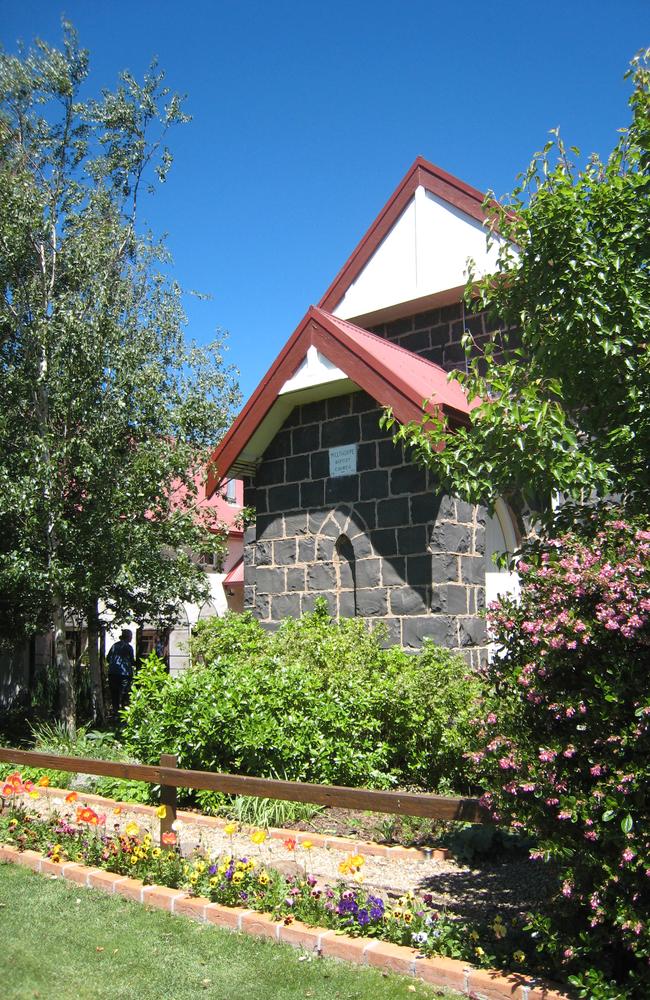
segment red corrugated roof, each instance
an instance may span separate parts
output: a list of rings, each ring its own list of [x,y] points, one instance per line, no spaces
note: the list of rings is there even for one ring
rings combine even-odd
[[[427,410],[441,412],[453,422],[467,424],[470,410],[465,394],[457,382],[450,382],[443,368],[348,322],[337,318],[319,307],[311,307],[213,454],[210,463],[213,470],[207,482],[207,495],[213,493],[221,479],[226,477],[253,436],[268,418],[286,381],[292,377],[304,359],[310,346],[315,346],[319,352],[382,406],[390,406],[401,423],[421,419],[423,402],[427,400]]]

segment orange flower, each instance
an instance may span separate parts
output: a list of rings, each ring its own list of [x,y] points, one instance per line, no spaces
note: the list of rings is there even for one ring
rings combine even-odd
[[[2,787],[2,797],[6,798],[11,796],[15,794],[15,790],[13,785],[7,782]]]
[[[113,809],[114,815],[120,815],[123,811],[122,807],[118,805]]]
[[[175,832],[170,830],[171,831],[165,831],[162,835],[162,843],[167,846],[172,846],[176,844],[177,838]]]
[[[72,791],[68,793],[69,794],[65,797],[65,801],[68,803],[74,803],[78,798],[78,793],[74,791]]]
[[[77,810],[77,821],[87,823],[91,825],[98,825],[99,821],[98,815],[90,807],[85,807]]]
[[[19,772],[14,772],[7,776],[6,781],[10,784],[17,788],[21,788],[23,783],[22,778]]]
[[[50,784],[50,778],[46,775],[44,775],[38,780],[37,785],[40,787],[47,788]]]
[[[296,841],[293,837],[288,837],[284,842],[284,847],[289,851],[294,851],[296,847]]]
[[[35,787],[32,781],[28,780],[24,782],[23,790],[29,794],[30,794],[34,791]]]

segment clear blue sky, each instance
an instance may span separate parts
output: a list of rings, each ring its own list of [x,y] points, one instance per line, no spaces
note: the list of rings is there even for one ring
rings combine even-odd
[[[505,193],[554,126],[585,152],[607,152],[628,117],[625,68],[636,51],[650,42],[649,0],[512,2],[454,2],[367,0],[109,0],[0,0],[0,36],[6,49],[15,50],[16,39],[59,42],[62,12],[74,23],[91,55],[92,88],[112,87],[121,68],[140,76],[156,54],[172,88],[187,93],[192,122],[172,135],[175,164],[168,181],[146,208],[153,229],[167,232],[180,284],[212,295],[207,304],[188,298],[189,335],[205,342],[218,326],[229,331],[229,360],[240,369],[244,398],[250,394],[311,303],[316,302],[416,156],[422,155],[476,187]]]

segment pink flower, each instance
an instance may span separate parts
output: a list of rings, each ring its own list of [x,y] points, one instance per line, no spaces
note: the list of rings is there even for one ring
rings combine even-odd
[[[552,762],[557,755],[556,751],[548,749],[541,749],[538,755],[540,761],[545,762]]]
[[[603,767],[600,765],[595,765],[590,768],[590,774],[595,777],[601,776],[603,773]]]
[[[623,863],[628,863],[632,861],[635,857],[635,853],[629,848],[625,848],[621,855]]]

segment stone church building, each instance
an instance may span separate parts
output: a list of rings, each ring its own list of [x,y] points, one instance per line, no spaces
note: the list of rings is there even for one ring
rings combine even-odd
[[[516,589],[516,576],[497,570],[491,555],[514,550],[518,541],[517,525],[505,503],[499,502],[494,515],[440,492],[432,473],[418,468],[379,424],[383,408],[389,405],[400,422],[421,419],[423,405],[457,427],[468,423],[469,405],[458,383],[447,381],[447,372],[466,363],[460,337],[469,328],[479,345],[490,333],[485,315],[465,316],[462,301],[469,256],[484,274],[494,266],[496,250],[487,253],[481,193],[419,157],[315,307],[311,307],[213,455],[209,492],[226,476],[244,478],[246,504],[256,508],[256,520],[245,536],[244,563],[245,606],[270,627],[282,619],[312,610],[316,598],[324,596],[336,617],[358,616],[387,626],[389,641],[416,650],[426,638],[462,651],[474,666],[487,656],[485,625],[480,612],[500,591]]]

